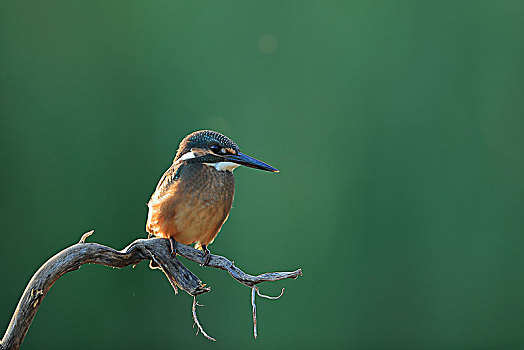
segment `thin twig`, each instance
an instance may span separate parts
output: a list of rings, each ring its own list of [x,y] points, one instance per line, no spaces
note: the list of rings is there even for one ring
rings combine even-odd
[[[201,325],[198,320],[196,312],[196,306],[201,306],[196,301],[196,296],[193,297],[192,311],[194,323],[197,327],[197,333],[196,333],[198,336],[198,331],[206,338],[212,341],[216,341],[216,339],[210,336],[206,333]]]
[[[94,230],[91,230],[87,232],[82,235],[80,240],[79,243],[85,243],[86,239],[94,233]]]
[[[165,275],[174,290],[175,295],[178,294],[178,286],[176,281],[174,277],[167,272],[166,271],[166,267],[163,266],[162,262],[156,259],[153,253],[151,253],[151,260],[152,264],[154,262],[155,267],[149,266],[153,269],[160,269]]]
[[[252,307],[253,321],[253,327],[254,338],[257,339],[257,321],[256,310],[255,295],[255,291],[258,289],[254,286],[252,287],[251,300]]]
[[[262,294],[257,286],[254,286],[250,288],[252,289],[251,296],[252,309],[253,317],[254,333],[254,337],[256,340],[258,335],[257,330],[257,319],[256,310],[255,293],[262,297],[273,300],[279,299],[283,294],[285,289],[283,287],[281,293],[277,296],[270,296]]]
[[[262,297],[273,300],[279,299],[283,294],[285,290],[285,288],[282,288],[281,293],[277,296],[270,296],[262,294],[261,294],[259,289],[257,288],[256,287],[257,294]]]

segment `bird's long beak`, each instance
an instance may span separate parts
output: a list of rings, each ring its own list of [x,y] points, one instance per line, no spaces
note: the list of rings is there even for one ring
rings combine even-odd
[[[261,161],[240,152],[236,155],[228,155],[222,156],[226,159],[231,162],[253,168],[268,171],[275,172],[279,172],[279,170]]]

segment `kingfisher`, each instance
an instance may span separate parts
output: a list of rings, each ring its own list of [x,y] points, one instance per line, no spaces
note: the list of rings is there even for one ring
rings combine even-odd
[[[213,242],[227,218],[233,203],[235,182],[233,170],[241,165],[253,168],[277,173],[279,170],[261,161],[242,153],[236,143],[224,135],[215,131],[207,130],[200,130],[190,134],[183,139],[180,144],[172,164],[165,172],[159,181],[148,203],[149,208],[146,229],[150,236],[169,239],[173,250],[173,239],[182,244],[195,244],[195,248],[202,250],[204,255],[204,266],[208,263],[211,256],[207,246]]]

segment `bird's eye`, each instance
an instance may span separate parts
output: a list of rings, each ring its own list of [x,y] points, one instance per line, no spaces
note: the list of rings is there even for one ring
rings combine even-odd
[[[219,153],[219,152],[221,149],[222,148],[217,145],[211,145],[210,147],[211,151],[215,153]]]

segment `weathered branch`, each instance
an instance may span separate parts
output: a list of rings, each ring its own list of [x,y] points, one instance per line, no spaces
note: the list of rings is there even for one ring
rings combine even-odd
[[[251,299],[253,316],[253,320],[254,332],[253,330],[254,337],[256,340],[258,334],[257,331],[257,320],[256,311],[255,296],[255,292],[261,297],[262,297],[273,300],[279,299],[283,294],[285,289],[283,287],[281,293],[277,296],[271,296],[265,295],[260,293],[260,291],[257,286],[253,286],[252,288]]]
[[[174,255],[169,240],[161,239],[137,239],[121,251],[96,243],[85,243],[86,238],[92,234],[92,230],[82,236],[80,242],[65,249],[58,253],[41,266],[31,279],[23,293],[4,336],[0,343],[0,350],[7,350],[18,349],[22,343],[39,307],[52,285],[65,273],[76,270],[83,264],[100,264],[120,268],[137,264],[143,260],[150,260],[152,266],[157,266],[163,271],[176,293],[178,287],[195,297],[200,294],[209,292],[210,288],[204,286],[199,278],[186,268]],[[231,276],[241,283],[254,289],[257,283],[268,281],[275,281],[290,278],[296,278],[302,274],[301,269],[291,272],[279,272],[267,273],[256,276],[246,274],[225,257],[212,255],[207,266],[214,267],[228,271]],[[191,247],[175,242],[174,247],[176,253],[190,260],[203,264],[204,260],[202,252]],[[213,339],[204,332],[196,317],[196,299],[194,298],[193,305],[193,316],[199,330],[209,339]],[[252,302],[254,306],[254,296]]]
[[[200,331],[204,337],[210,340],[215,341],[217,340],[211,337],[205,332],[203,328],[200,324],[198,320],[196,312],[196,308],[197,306],[201,306],[196,300],[196,296],[193,297],[192,311],[194,323],[197,327],[197,334],[196,332],[197,336],[199,331]]]

